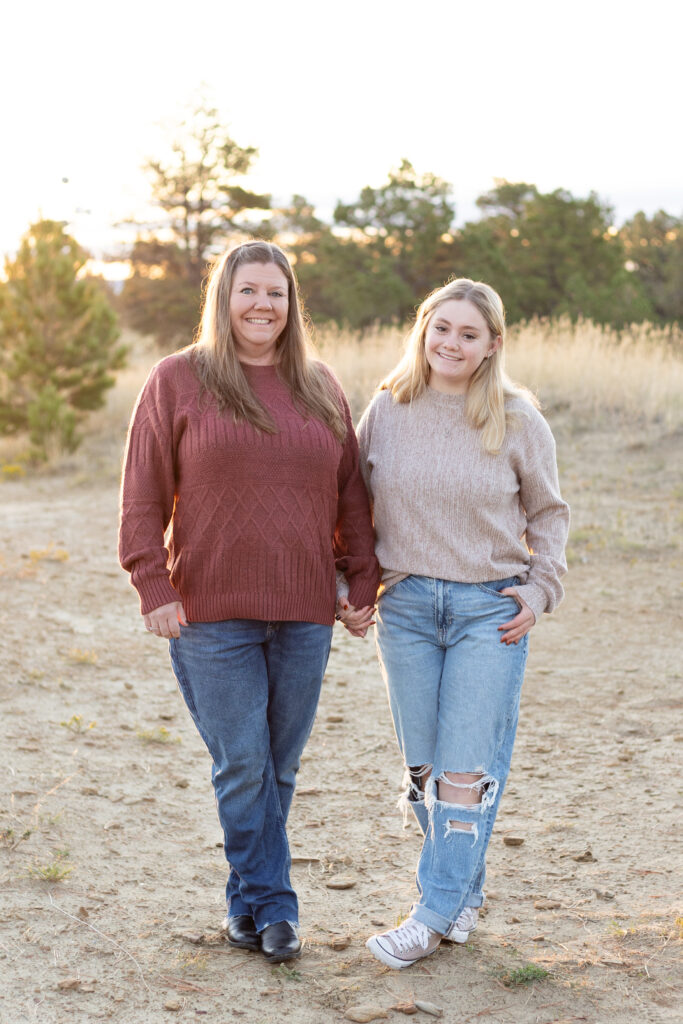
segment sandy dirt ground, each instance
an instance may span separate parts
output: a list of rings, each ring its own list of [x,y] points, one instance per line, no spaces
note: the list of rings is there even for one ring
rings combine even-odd
[[[379,965],[363,946],[367,935],[395,924],[410,909],[419,839],[414,823],[405,828],[396,805],[402,774],[371,639],[356,641],[338,627],[314,732],[307,748],[291,816],[293,879],[301,899],[304,957],[289,965],[271,967],[257,954],[233,950],[220,937],[225,866],[209,777],[210,761],[177,692],[164,643],[143,632],[134,593],[116,563],[117,470],[95,450],[51,473],[0,484],[2,511],[0,633],[1,763],[0,828],[0,1022],[110,1021],[149,1024],[173,1020],[267,1024],[414,1018],[485,1024],[681,1022],[681,913],[675,874],[680,865],[681,641],[681,437],[632,426],[619,432],[576,433],[556,420],[563,490],[573,507],[571,568],[564,605],[534,629],[513,768],[490,846],[487,911],[467,946],[443,946],[429,960],[401,973]]]

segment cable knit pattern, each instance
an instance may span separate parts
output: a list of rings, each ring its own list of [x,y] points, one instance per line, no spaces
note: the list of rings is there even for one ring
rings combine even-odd
[[[190,621],[216,621],[235,618],[332,624],[335,610],[335,567],[349,580],[349,600],[358,607],[374,604],[379,578],[367,496],[359,469],[358,448],[346,399],[347,436],[343,446],[323,423],[299,412],[274,366],[243,366],[249,383],[277,425],[277,434],[266,434],[243,422],[236,423],[230,411],[220,415],[212,398],[201,391],[188,353],[176,353],[155,365],[137,401],[129,431],[121,493],[119,556],[140,596],[142,614],[180,599]],[[167,548],[163,536],[171,525]]]
[[[515,416],[498,455],[485,452],[480,435],[465,419],[465,396],[447,395],[430,388],[421,396],[409,404],[397,404],[388,390],[378,393],[364,413],[358,429],[362,468],[373,505],[377,555],[382,566],[385,588],[412,574],[469,583],[484,583],[519,575],[522,581],[517,590],[538,618],[543,611],[552,611],[564,595],[560,578],[566,571],[565,550],[570,512],[560,495],[554,440],[544,417],[523,398],[509,399],[508,408]]]

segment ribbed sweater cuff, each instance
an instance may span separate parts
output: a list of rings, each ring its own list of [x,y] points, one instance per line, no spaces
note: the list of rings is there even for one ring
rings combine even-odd
[[[535,616],[536,622],[540,620],[541,616],[548,606],[548,601],[547,596],[539,586],[534,584],[515,586],[516,591],[531,609]]]
[[[349,581],[349,588],[348,599],[350,604],[357,608],[372,606],[376,603],[377,597],[378,583],[374,579],[371,583],[365,580],[357,580],[353,579]]]
[[[168,576],[151,578],[144,581],[135,583],[140,597],[141,614],[147,614],[155,609],[174,602],[181,601],[180,596],[170,583]]]

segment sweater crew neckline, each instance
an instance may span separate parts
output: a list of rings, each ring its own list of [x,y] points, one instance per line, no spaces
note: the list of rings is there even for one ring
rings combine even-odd
[[[466,393],[460,394],[452,394],[440,391],[427,384],[426,392],[427,398],[436,404],[459,408],[464,407],[467,397]]]
[[[248,363],[240,361],[240,364],[243,370],[251,372],[254,371],[265,371],[273,373],[276,372],[277,365],[276,363],[262,364],[258,364]]]

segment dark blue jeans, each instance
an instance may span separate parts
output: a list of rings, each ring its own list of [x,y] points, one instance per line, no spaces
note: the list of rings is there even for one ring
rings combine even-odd
[[[332,627],[308,622],[269,622],[254,620],[228,620],[216,622],[193,623],[181,628],[180,638],[170,640],[171,661],[182,695],[213,760],[212,777],[227,859],[231,866],[226,892],[229,916],[248,914],[254,918],[258,930],[282,920],[298,923],[298,901],[290,882],[290,856],[286,825],[302,753],[313,724],[331,644]]]

